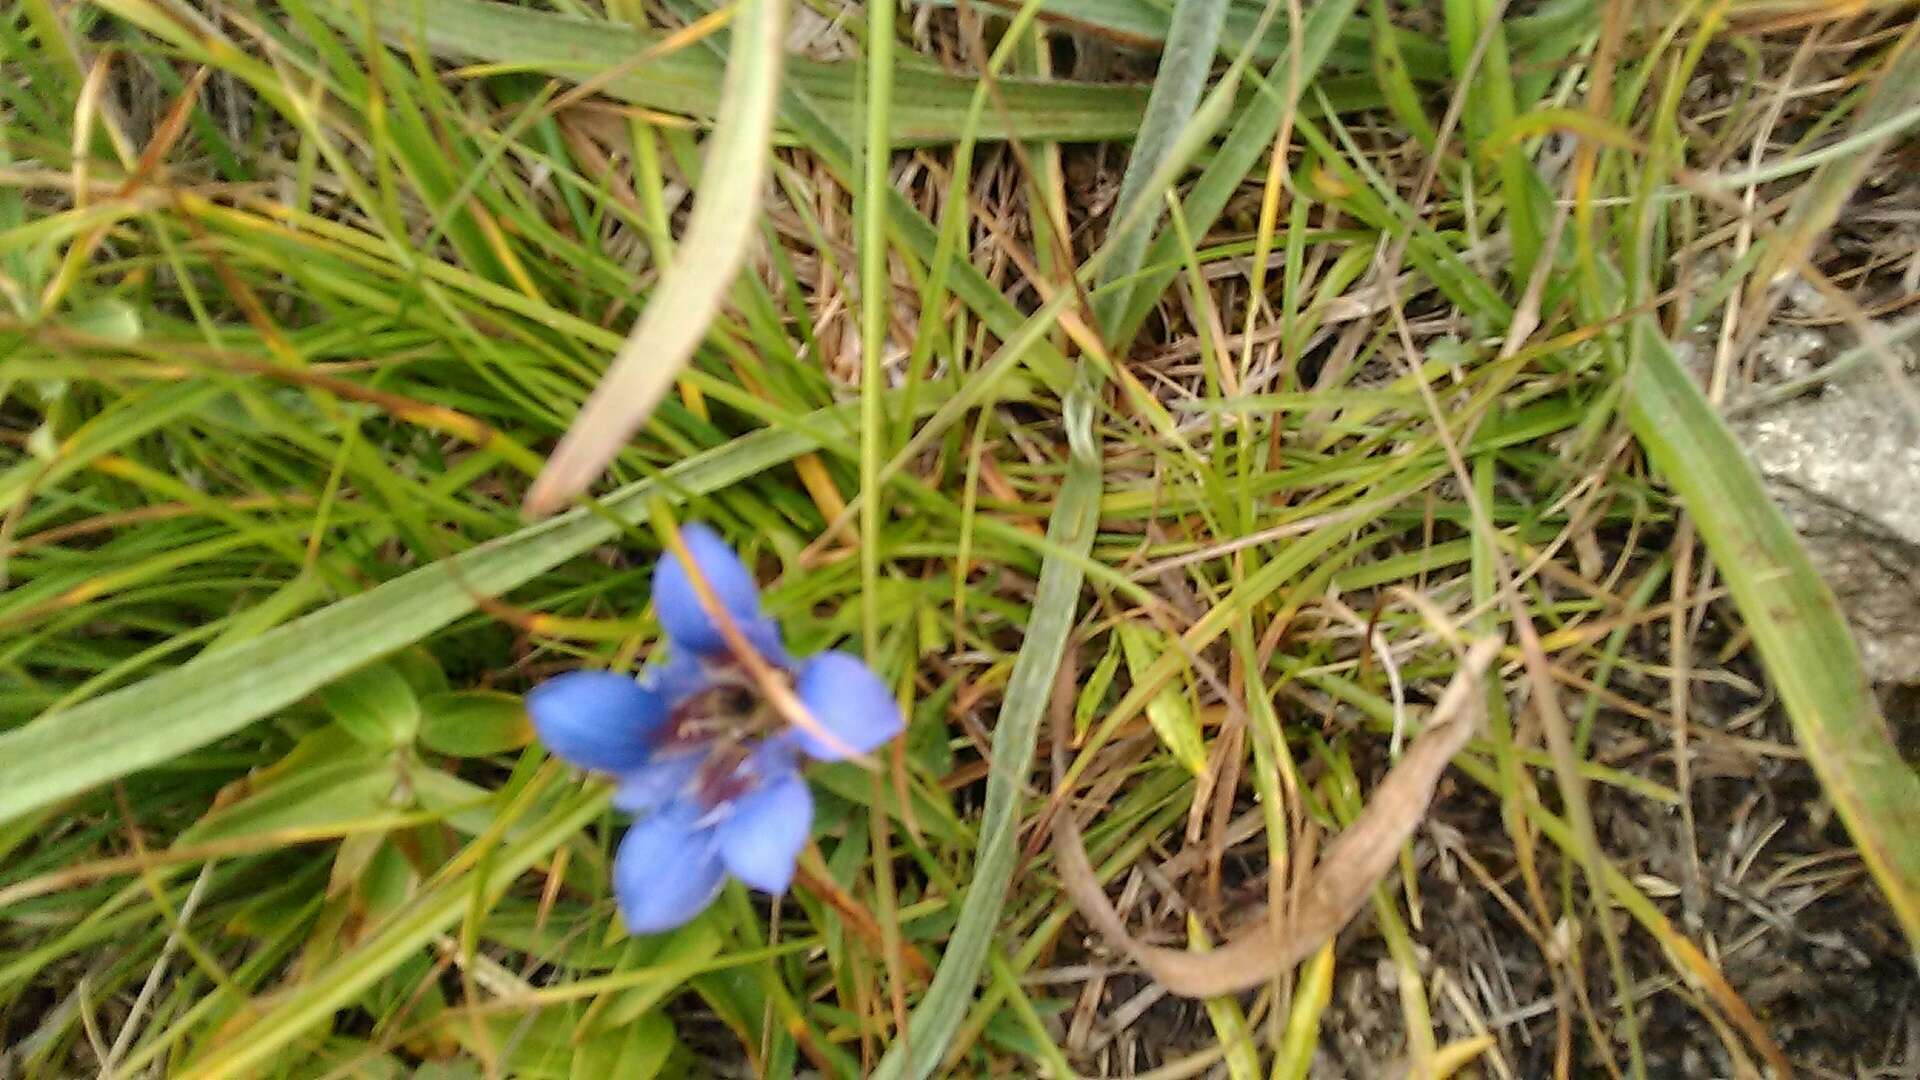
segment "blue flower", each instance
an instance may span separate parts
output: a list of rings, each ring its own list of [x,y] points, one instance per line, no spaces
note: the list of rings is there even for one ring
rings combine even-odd
[[[563,674],[532,689],[526,701],[537,732],[552,754],[578,767],[616,776],[615,806],[636,816],[613,862],[614,891],[624,922],[633,933],[654,933],[681,926],[709,905],[728,875],[766,893],[784,893],[810,832],[814,800],[800,772],[801,756],[831,762],[879,748],[903,730],[903,718],[885,682],[857,657],[831,650],[797,662],[783,648],[777,625],[763,612],[753,574],[713,530],[698,524],[682,528],[681,538],[714,599],[765,663],[790,682],[817,729],[789,725],[768,702],[709,614],[687,570],[671,552],[661,557],[652,579],[655,610],[668,642],[667,658],[649,665],[637,679],[611,672],[583,670]]]

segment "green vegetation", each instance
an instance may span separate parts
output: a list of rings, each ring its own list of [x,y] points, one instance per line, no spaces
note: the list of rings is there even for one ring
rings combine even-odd
[[[1526,1076],[1563,1040],[1577,1075],[1674,1076],[1682,1042],[1730,1074],[1824,1052],[1794,1044],[1722,960],[1736,946],[1697,919],[1718,857],[1689,747],[1701,740],[1744,763],[1802,756],[1841,826],[1829,833],[1902,971],[1920,937],[1920,783],[1888,737],[1841,612],[1720,417],[1728,383],[1789,277],[1865,317],[1819,246],[1850,198],[1920,120],[1920,26],[1908,4],[1387,1],[997,0],[871,10],[822,0],[563,0],[513,7],[484,0],[21,0],[0,12],[0,1038],[0,1076],[703,1076],[720,1060],[760,1075],[978,1075],[1117,1068],[1118,1033],[1089,1034],[1143,983],[1088,944],[1041,831],[1052,813],[1077,813],[1094,869],[1163,945],[1218,942],[1359,808],[1476,637],[1505,638],[1485,731],[1456,762],[1434,811],[1446,840],[1410,844],[1353,933],[1264,991],[1206,1002],[1211,1046],[1142,1039],[1161,1075],[1304,1076],[1335,1028],[1353,938],[1397,975],[1381,998],[1402,1069]],[[646,586],[666,516],[712,523],[752,560],[794,648],[858,651],[910,701],[908,732],[877,764],[816,768],[817,829],[795,889],[774,904],[735,885],[684,931],[629,939],[614,916],[606,869],[623,815],[531,741],[517,695],[574,666],[637,667],[660,640]],[[530,489],[618,353],[629,376],[584,439],[612,458],[584,504],[545,519],[522,513]],[[1498,1024],[1459,1007],[1474,986],[1455,918],[1493,919],[1545,1008]],[[1067,651],[1080,659],[1068,800],[1053,795],[1044,712]],[[1747,672],[1778,693],[1777,727],[1727,729],[1695,694]],[[1677,853],[1655,867],[1621,822]],[[1671,997],[1690,1032],[1641,1005]]]

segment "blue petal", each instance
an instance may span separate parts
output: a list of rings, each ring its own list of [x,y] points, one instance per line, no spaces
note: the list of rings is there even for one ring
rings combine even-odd
[[[865,753],[880,747],[900,733],[904,726],[900,710],[889,688],[862,660],[845,653],[833,651],[815,655],[802,665],[796,683],[797,694],[818,723],[834,738],[831,743],[804,729],[796,729],[794,733],[805,752],[817,759],[827,761],[842,760],[850,752]]]
[[[797,772],[800,767],[800,744],[792,735],[792,729],[788,728],[762,739],[752,752],[749,767],[755,775],[768,781],[782,774]]]
[[[611,802],[617,809],[636,815],[646,815],[672,802],[689,788],[699,771],[702,756],[697,752],[682,752],[658,756],[621,776]]]
[[[704,910],[718,893],[725,876],[712,829],[697,827],[695,810],[677,802],[650,817],[636,822],[622,839],[613,866],[613,886],[624,924],[634,934],[658,933],[682,926]]]
[[[642,686],[657,692],[670,707],[707,689],[710,683],[706,670],[691,652],[676,649],[662,662],[651,663],[642,672],[638,680]]]
[[[658,693],[621,674],[602,670],[581,670],[567,673],[538,685],[527,695],[526,704],[538,736],[552,753],[577,767],[617,773],[636,768],[650,757],[653,739],[667,721],[667,704]]]
[[[702,606],[688,574],[678,557],[670,551],[662,553],[653,577],[653,597],[657,617],[670,640],[680,648],[705,656],[726,655],[725,640]],[[722,607],[739,623],[755,622],[761,618],[758,589],[750,570],[712,528],[696,523],[682,527],[679,533],[691,557]]]
[[[809,838],[813,814],[813,799],[805,782],[797,772],[785,769],[766,780],[761,786],[733,801],[731,814],[718,825],[716,831],[721,859],[729,872],[747,885],[768,893],[783,893],[790,884],[798,855]]]
[[[741,623],[742,634],[771,665],[789,670],[793,665],[792,659],[782,643],[778,626],[770,617],[764,616]]]

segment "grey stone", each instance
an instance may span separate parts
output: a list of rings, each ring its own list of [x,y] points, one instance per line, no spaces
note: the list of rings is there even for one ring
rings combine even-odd
[[[1786,403],[1734,424],[1737,433],[1837,597],[1854,630],[1868,676],[1875,681],[1920,685],[1920,419],[1907,408],[1912,395],[1891,384],[1895,375],[1875,370],[1825,389],[1815,396]],[[1920,379],[1902,374],[1912,389],[1920,389]]]

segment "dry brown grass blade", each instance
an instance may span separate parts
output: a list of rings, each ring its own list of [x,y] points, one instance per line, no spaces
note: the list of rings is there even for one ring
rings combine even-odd
[[[705,149],[701,193],[691,212],[682,249],[663,275],[607,371],[553,451],[524,500],[525,513],[538,518],[557,511],[584,492],[603,473],[676,382],[721,309],[753,242],[769,165],[783,51],[781,44],[785,4],[745,0],[734,20],[734,38],[718,108],[720,118]]]
[[[1489,637],[1475,643],[1430,715],[1427,727],[1381,783],[1361,815],[1327,847],[1313,874],[1290,902],[1291,918],[1275,917],[1246,929],[1210,953],[1195,953],[1144,944],[1133,938],[1097,879],[1072,813],[1055,815],[1052,836],[1058,872],[1067,893],[1085,918],[1171,992],[1193,998],[1211,997],[1256,987],[1287,971],[1334,937],[1356,914],[1378,882],[1393,868],[1398,851],[1425,815],[1442,771],[1478,730],[1483,709],[1482,679],[1503,642]],[[1060,750],[1071,741],[1073,706],[1077,690],[1070,657],[1063,665],[1053,701],[1055,783],[1065,774]]]
[[[831,907],[845,920],[847,925],[868,947],[878,950],[886,949],[885,933],[873,912],[832,878],[816,845],[809,847],[796,869],[796,884],[817,899]],[[923,985],[932,978],[934,968],[923,953],[913,943],[907,942],[901,946],[902,964],[910,971],[915,985]]]

